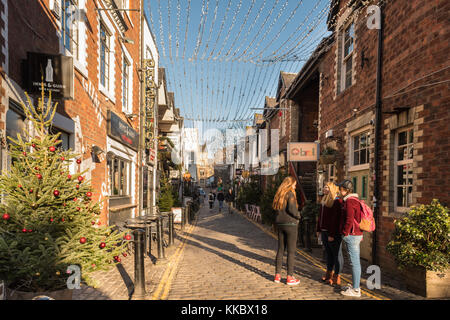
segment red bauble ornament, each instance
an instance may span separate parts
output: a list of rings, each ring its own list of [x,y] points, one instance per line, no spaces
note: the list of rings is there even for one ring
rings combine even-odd
[[[31,233],[32,231],[32,229],[28,229],[27,232]]]
[[[32,146],[34,148],[36,148],[36,144],[33,143]]]
[[[81,176],[79,176],[78,179],[79,182],[81,182],[85,179]]]
[[[93,225],[95,225],[95,222],[93,221],[90,223]]]
[[[10,215],[8,213],[4,213],[6,214],[3,214],[2,218],[5,220],[6,220],[10,219]]]
[[[116,261],[119,257],[120,256],[114,256],[114,258]]]
[[[55,220],[52,218],[51,217],[50,222],[53,222]]]
[[[27,153],[25,152],[22,153],[24,154],[22,155],[27,156]]]
[[[283,114],[281,110],[279,113],[280,118],[281,116],[282,118],[282,114]]]
[[[76,188],[77,189],[81,188],[80,187],[77,183]]]
[[[60,220],[63,222],[66,220],[63,218]]]
[[[79,240],[81,244],[82,244],[86,243],[87,239],[85,237],[81,237],[83,238],[79,238],[81,239]]]
[[[69,180],[73,177],[69,174],[68,176],[67,176],[68,181]]]
[[[16,187],[21,188],[22,188],[22,184],[21,186],[20,184]]]
[[[127,240],[131,240],[132,236],[131,238],[131,235],[126,235],[125,238]]]
[[[87,192],[86,195],[86,196],[90,198],[91,196],[92,198],[92,193],[91,192]]]
[[[92,267],[95,268],[97,266],[94,264],[92,264]]]
[[[33,193],[33,189],[29,189],[29,193]]]
[[[59,196],[60,194],[61,193],[57,190],[54,190],[53,194],[55,195],[53,196]]]
[[[72,200],[74,201],[77,201],[78,199],[76,197]]]
[[[38,167],[33,168],[37,171],[41,170],[38,168],[40,167]]]
[[[106,245],[103,241],[102,243],[100,243],[99,247],[102,249],[106,247]]]
[[[81,164],[81,159],[77,159],[76,162],[77,164]]]
[[[62,160],[60,161],[65,161],[65,158],[63,157],[59,158]]]
[[[26,227],[25,229],[24,227],[22,230],[23,233],[26,233],[27,231]]]
[[[49,146],[49,151],[53,152],[57,149],[53,146],[51,146],[50,148]]]
[[[123,253],[123,256],[126,257],[127,257],[127,253]]]
[[[39,180],[42,179],[42,175],[40,174],[36,174],[36,176]]]
[[[121,258],[120,257],[115,261],[120,262],[121,262]]]
[[[99,227],[101,224],[100,220],[97,224]]]
[[[81,208],[79,207],[75,208],[78,210],[76,211],[81,211]]]

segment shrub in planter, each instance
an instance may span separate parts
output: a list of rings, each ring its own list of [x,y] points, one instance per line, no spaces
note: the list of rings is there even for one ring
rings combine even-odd
[[[448,208],[441,205],[438,200],[434,199],[431,204],[416,206],[412,206],[407,216],[401,219],[395,221],[395,228],[392,239],[387,245],[387,249],[394,257],[400,269],[405,271],[408,288],[417,293],[430,297],[448,296],[450,287],[448,271],[450,259],[450,243],[449,239],[450,231],[450,218]],[[433,280],[438,274],[446,276],[440,276],[441,280],[431,287]],[[411,275],[411,279],[407,278]]]

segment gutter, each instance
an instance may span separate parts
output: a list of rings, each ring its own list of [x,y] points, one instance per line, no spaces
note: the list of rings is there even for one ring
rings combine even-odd
[[[375,121],[374,162],[374,174],[375,178],[374,185],[374,197],[373,201],[374,207],[374,218],[376,226],[379,224],[380,208],[379,204],[380,194],[381,174],[380,161],[381,136],[382,116],[382,100],[381,96],[382,82],[382,64],[383,42],[383,13],[381,5],[380,7],[380,27],[378,30],[378,39],[377,62],[376,85],[375,117]],[[378,264],[377,247],[377,232],[378,228],[376,228],[373,233],[372,244],[372,264]]]

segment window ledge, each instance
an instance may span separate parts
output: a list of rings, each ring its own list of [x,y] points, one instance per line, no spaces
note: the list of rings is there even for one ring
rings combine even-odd
[[[74,59],[74,68],[86,79],[88,79],[88,71],[86,67],[82,65],[79,61]]]
[[[347,170],[350,172],[366,170],[369,170],[370,168],[370,166],[368,162],[367,164],[352,166]]]
[[[114,104],[115,104],[115,100],[114,95],[110,92],[100,83],[99,84],[99,91],[108,99]]]

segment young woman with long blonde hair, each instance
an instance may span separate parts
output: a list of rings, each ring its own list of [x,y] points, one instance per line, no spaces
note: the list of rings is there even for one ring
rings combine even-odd
[[[327,255],[327,269],[326,274],[322,277],[322,281],[332,284],[341,285],[340,275],[343,267],[342,242],[342,237],[340,233],[340,223],[343,207],[342,199],[338,198],[339,190],[339,186],[329,181],[325,186],[323,191],[324,195],[322,199],[319,214],[317,225],[317,236],[321,239]]]
[[[274,281],[279,284],[281,280],[281,275],[282,261],[285,249],[287,247],[287,285],[297,285],[301,282],[293,276],[294,269],[296,245],[297,241],[298,225],[300,218],[295,190],[297,182],[293,177],[290,176],[285,178],[279,187],[276,193],[273,201],[272,208],[276,211],[277,215],[275,221],[278,231],[278,249],[276,257],[276,273]]]

